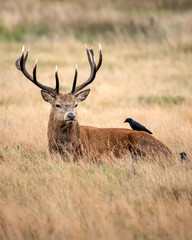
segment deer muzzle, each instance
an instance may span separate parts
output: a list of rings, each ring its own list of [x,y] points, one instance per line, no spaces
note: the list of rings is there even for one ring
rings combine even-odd
[[[75,121],[76,119],[76,115],[73,113],[68,113],[67,116],[67,121]]]

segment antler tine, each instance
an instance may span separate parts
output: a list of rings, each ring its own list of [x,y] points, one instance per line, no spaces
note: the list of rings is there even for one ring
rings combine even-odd
[[[56,89],[56,94],[59,94],[59,80],[57,68],[57,64],[56,67],[55,76],[56,82],[56,86],[55,91]]]
[[[28,57],[29,49],[26,54],[25,56],[24,52],[24,46],[22,50],[22,55],[16,60],[15,64],[18,70],[20,70],[24,75],[27,78],[37,86],[43,90],[44,90],[55,96],[58,94],[59,94],[59,80],[57,70],[55,74],[56,80],[56,87],[55,89],[44,85],[37,81],[36,74],[37,65],[37,61],[36,59],[35,65],[33,69],[33,76],[30,75],[27,71],[25,65],[26,62]]]
[[[15,64],[18,70],[21,70],[21,66],[20,61],[22,57],[23,59],[24,51],[24,47],[23,45],[22,52],[21,57],[20,57],[16,60]],[[27,51],[26,58],[27,60],[28,54],[28,53]]]
[[[72,90],[71,93],[72,95],[75,94],[76,85],[78,72],[77,69],[77,65],[76,63],[75,74],[73,84]]]
[[[71,93],[71,94],[75,94],[76,93],[88,85],[95,79],[96,73],[100,67],[102,63],[102,53],[101,46],[99,43],[99,61],[97,65],[96,64],[95,55],[93,49],[94,48],[88,49],[86,45],[85,44],[88,59],[91,69],[91,73],[89,77],[85,82],[78,86],[74,89],[74,83],[73,86]]]
[[[102,50],[100,42],[99,44],[99,61],[97,65],[96,70],[98,71],[102,63]]]
[[[88,59],[91,67],[91,73],[88,79],[83,83],[75,88],[74,94],[76,93],[88,85],[94,80],[96,73],[96,66],[95,57],[93,49],[88,49],[87,51],[88,55]],[[91,54],[91,58],[90,56],[89,54]],[[92,61],[91,59],[92,57]]]
[[[92,63],[91,58],[89,52],[89,48],[88,50],[86,43],[85,45],[87,54],[88,60],[92,71]]]
[[[99,61],[96,67],[96,71],[98,71],[102,63],[102,50],[100,42],[99,44]],[[87,52],[88,58],[90,65],[92,64],[91,59],[89,55],[89,50],[86,45],[85,45]],[[93,47],[92,48],[93,50]]]

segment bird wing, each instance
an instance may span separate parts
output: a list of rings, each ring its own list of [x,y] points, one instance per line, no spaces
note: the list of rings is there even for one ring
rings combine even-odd
[[[139,123],[135,121],[133,121],[132,124],[132,128],[135,130],[139,130],[149,132],[147,133],[152,134],[152,132],[150,131],[145,127]]]
[[[132,124],[132,128],[135,128],[137,130],[143,130],[145,127],[139,123],[135,121],[133,121]]]

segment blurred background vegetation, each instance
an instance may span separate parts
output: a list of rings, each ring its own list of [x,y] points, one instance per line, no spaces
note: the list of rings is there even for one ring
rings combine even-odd
[[[175,40],[180,41],[191,36],[192,28],[192,1],[190,0],[135,0],[98,0],[94,1],[86,0],[73,0],[75,1],[65,0],[1,0],[0,3],[0,41],[35,41],[40,40],[63,41],[73,39],[85,42],[104,41],[110,42],[125,41],[171,41]],[[186,50],[192,50],[192,45],[187,45]]]

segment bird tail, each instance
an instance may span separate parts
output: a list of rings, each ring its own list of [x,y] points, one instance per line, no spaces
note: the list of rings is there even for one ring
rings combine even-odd
[[[148,134],[154,134],[152,132],[147,129],[146,132],[150,133]]]

